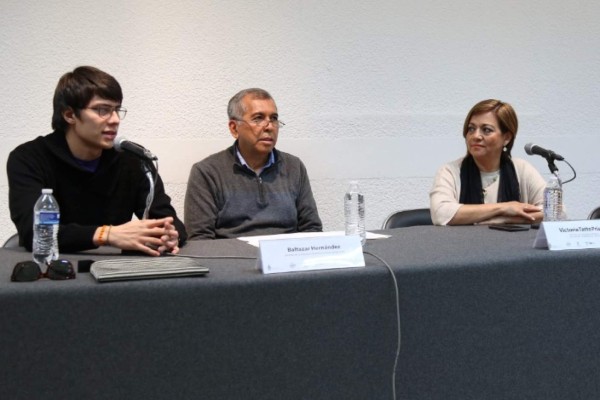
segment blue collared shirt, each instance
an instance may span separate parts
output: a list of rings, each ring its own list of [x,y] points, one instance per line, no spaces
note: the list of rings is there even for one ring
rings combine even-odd
[[[265,169],[269,167],[274,164],[275,160],[274,153],[275,152],[271,151],[267,163],[258,171],[256,173],[258,176]],[[251,170],[253,170],[247,163],[245,159],[243,157],[236,145],[236,154],[242,165]]]

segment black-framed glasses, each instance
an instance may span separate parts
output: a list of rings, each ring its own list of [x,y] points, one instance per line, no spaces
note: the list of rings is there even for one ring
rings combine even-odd
[[[286,125],[283,121],[279,120],[278,117],[267,118],[262,116],[258,116],[248,121],[241,119],[234,119],[237,121],[241,122],[245,122],[250,125],[261,127],[263,128],[269,125],[269,123],[272,123],[274,127],[280,128]]]
[[[46,273],[42,273],[40,266],[34,261],[24,261],[16,263],[11,276],[11,281],[16,282],[25,282],[34,281],[44,277],[53,280],[61,280],[76,279],[76,273],[72,264],[67,260],[60,259],[52,261],[48,264]]]
[[[94,111],[100,118],[109,118],[115,111],[121,120],[124,119],[127,113],[127,109],[120,106],[115,107],[106,105],[100,105],[92,107],[87,107],[84,109],[89,109]]]

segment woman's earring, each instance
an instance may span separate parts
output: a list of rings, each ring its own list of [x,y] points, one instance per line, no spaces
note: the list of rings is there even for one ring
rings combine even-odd
[[[504,146],[503,149],[504,152],[508,152],[506,151],[508,150],[506,146]]]

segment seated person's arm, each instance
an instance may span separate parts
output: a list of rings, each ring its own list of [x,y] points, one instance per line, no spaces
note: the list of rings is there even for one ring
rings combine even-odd
[[[43,188],[55,188],[57,184],[54,180],[55,175],[46,171],[47,166],[44,162],[42,156],[34,157],[29,152],[19,151],[13,151],[9,156],[7,163],[7,172],[9,187],[9,205],[11,217],[18,231],[20,242],[27,250],[32,251],[33,233],[33,208]],[[96,247],[92,240],[93,233],[96,227],[77,224],[68,224],[60,223],[58,238],[60,251],[65,252],[87,250]]]
[[[175,229],[178,233],[178,248],[184,245],[188,237],[184,224],[178,217],[171,203],[171,198],[166,193],[164,187],[164,183],[159,175],[156,180],[154,199],[148,214],[150,219],[163,219],[167,217],[172,217],[172,220],[169,224],[169,229]],[[140,219],[143,215],[143,210],[145,209],[147,193],[149,189],[148,188],[142,191],[139,201],[140,206],[136,214]]]
[[[217,215],[219,211],[212,191],[219,191],[215,186],[214,180],[210,179],[208,172],[202,170],[201,163],[197,163],[192,166],[188,180],[184,203],[184,217],[185,227],[190,240],[197,239],[216,239],[216,225]]]
[[[447,225],[464,225],[478,223],[488,224],[495,223],[527,223],[529,224],[541,221],[543,214],[538,206],[522,203],[515,201],[498,203],[488,204],[462,204]]]
[[[430,195],[430,204],[432,219],[435,225],[465,225],[479,223],[530,223],[539,222],[543,216],[539,206],[514,201],[501,203],[487,204],[463,204],[459,203],[458,181],[459,177],[454,175],[447,166],[443,166],[437,173]]]
[[[153,256],[157,256],[166,251],[173,253],[178,253],[179,234],[173,225],[173,217],[167,217],[160,219],[135,220],[116,226],[102,226],[97,228],[94,233],[93,242],[97,246],[109,245],[124,250],[129,250],[142,252]]]
[[[430,194],[430,209],[432,220],[435,225],[447,225],[457,212],[461,205],[458,201],[459,197],[457,180],[460,178],[453,174],[449,165],[445,165],[437,171]]]
[[[41,193],[42,188],[49,187],[54,188],[58,184],[52,181],[54,175],[46,173],[44,164],[28,157],[22,152],[12,152],[7,163],[7,169],[9,184],[9,205],[12,219],[17,228],[21,243],[27,250],[32,251],[33,231],[33,207]],[[181,234],[174,228],[173,217],[156,220],[134,221],[110,228],[112,238],[108,237],[108,243],[123,249],[135,249],[154,255],[159,254],[155,249],[140,248],[143,239],[152,236],[151,240],[144,242],[153,245],[156,249],[177,252],[179,243],[174,243],[174,239],[178,239]],[[59,229],[59,252],[74,252],[93,249],[102,244],[100,238],[100,226],[61,222]],[[129,235],[129,239],[123,239],[123,234]],[[136,234],[130,233],[136,229],[140,231]],[[163,191],[163,196],[159,196],[159,202],[165,196]]]
[[[301,164],[301,177],[300,192],[297,201],[298,225],[298,232],[321,232],[323,228],[321,220],[319,216],[317,207],[311,188],[306,170],[303,164]]]
[[[171,206],[171,199],[165,192],[161,177],[157,176],[152,204],[148,213],[149,219],[143,219],[149,187],[145,178],[138,199],[138,208],[135,213],[139,220],[134,220],[118,225],[109,227],[105,234],[106,227],[98,227],[94,234],[94,243],[99,246],[104,245],[110,245],[125,250],[139,251],[155,257],[165,252],[177,253],[186,240],[187,236],[184,225],[177,217],[175,209]]]
[[[475,214],[480,214],[481,219],[478,222],[482,224],[523,224],[540,223],[543,219],[543,209],[545,180],[534,167],[527,163],[522,166],[523,170],[520,174],[521,186],[521,193],[527,203],[513,201],[496,204],[486,204],[469,206],[465,205],[461,207],[455,216],[459,221],[473,211],[468,209],[473,207]],[[495,215],[491,216],[487,213],[490,209],[494,209]],[[470,218],[478,219],[476,215]]]

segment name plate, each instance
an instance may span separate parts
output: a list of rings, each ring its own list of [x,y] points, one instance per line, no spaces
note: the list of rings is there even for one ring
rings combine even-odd
[[[334,236],[270,240],[263,240],[259,242],[259,252],[257,264],[264,274],[343,268],[358,267],[364,267],[365,263],[359,236],[347,236]]]
[[[533,248],[547,248],[551,250],[579,249],[594,248],[600,248],[600,220],[580,220],[578,221],[552,221],[542,222],[534,242]]]

